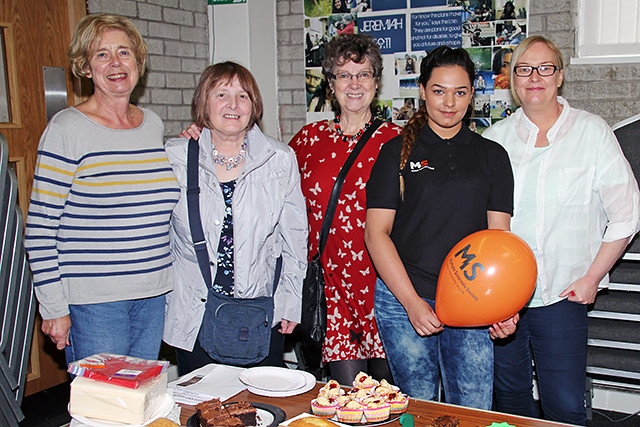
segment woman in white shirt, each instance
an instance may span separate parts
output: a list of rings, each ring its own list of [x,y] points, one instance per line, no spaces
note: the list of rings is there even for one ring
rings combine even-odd
[[[532,358],[535,364],[543,418],[585,426],[584,388],[586,373],[587,327],[587,305],[593,303],[599,287],[608,285],[608,272],[639,228],[640,197],[637,183],[612,131],[602,118],[570,106],[558,93],[564,77],[562,54],[554,43],[541,36],[532,36],[520,43],[511,57],[511,92],[520,108],[509,117],[486,130],[483,135],[500,143],[508,151],[514,172],[515,186],[512,231],[524,238],[534,251],[538,265],[538,280],[534,295],[522,312],[516,333],[509,338],[495,342],[495,395],[497,411],[537,417],[532,394]]]

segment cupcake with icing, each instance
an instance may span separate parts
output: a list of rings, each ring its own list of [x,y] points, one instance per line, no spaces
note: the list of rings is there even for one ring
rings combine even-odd
[[[376,397],[371,397],[364,399],[362,403],[366,406],[363,411],[365,419],[369,423],[376,422],[380,422],[388,419],[390,415],[390,404],[382,398]]]
[[[364,408],[364,405],[355,400],[350,400],[343,406],[339,406],[336,411],[336,415],[339,422],[348,423],[360,423],[362,420]]]
[[[380,384],[373,389],[373,394],[376,395],[381,396],[385,396],[391,393],[399,391],[399,388],[390,384],[386,379],[381,379]]]
[[[397,391],[387,394],[386,398],[390,405],[390,414],[400,414],[406,411],[408,407],[409,401],[409,397],[406,395],[398,391]]]
[[[339,383],[335,380],[331,379],[319,390],[319,396],[322,395],[330,397],[337,397],[345,394],[345,391],[341,387]]]
[[[370,389],[362,388],[352,388],[347,394],[347,396],[355,400],[359,400],[359,401],[371,395],[369,394]]]
[[[323,395],[321,395],[311,401],[311,405],[312,413],[317,416],[325,418],[330,418],[334,416],[336,412],[338,406],[338,402],[336,398]]]
[[[379,385],[379,382],[366,373],[361,371],[356,376],[353,382],[353,387],[360,389],[370,389]]]

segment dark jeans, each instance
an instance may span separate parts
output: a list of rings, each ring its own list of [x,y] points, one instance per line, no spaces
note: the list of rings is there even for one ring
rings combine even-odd
[[[550,420],[586,426],[585,392],[587,336],[587,306],[564,300],[549,306],[525,309],[520,313],[521,317],[515,334],[507,339],[495,341],[495,378],[494,382],[496,410],[513,414],[534,417],[538,415],[532,393],[532,382],[533,376],[532,359],[535,364],[543,418]]]
[[[211,363],[218,363],[212,359],[200,345],[199,340],[197,340],[192,351],[175,348],[178,370],[178,374],[181,376],[201,367]],[[269,366],[284,367],[283,357],[284,353],[284,335],[279,332],[280,322],[271,329],[271,338],[269,351],[269,355],[263,361],[251,366]]]

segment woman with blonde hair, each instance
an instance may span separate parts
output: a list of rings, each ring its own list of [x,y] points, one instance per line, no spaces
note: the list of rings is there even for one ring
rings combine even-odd
[[[534,295],[521,313],[517,333],[508,339],[495,341],[495,397],[498,411],[528,416],[538,416],[532,393],[533,367],[534,360],[543,418],[578,425],[586,425],[585,393],[587,346],[587,306],[594,302],[599,287],[608,285],[608,273],[640,226],[640,196],[637,183],[613,133],[602,118],[573,107],[557,93],[564,80],[563,54],[553,42],[541,36],[530,36],[517,46],[511,57],[511,90],[514,100],[521,106],[512,115],[487,129],[483,135],[500,143],[509,153],[515,176],[513,231],[525,239],[534,252],[538,266],[538,279]]]
[[[131,94],[145,70],[147,47],[137,29],[127,18],[109,14],[98,14],[84,17],[76,28],[69,49],[69,57],[74,75],[92,80],[94,92],[85,102],[61,111],[51,119],[41,138],[26,228],[26,244],[43,322],[42,329],[60,349],[65,349],[67,364],[102,351],[156,360],[160,347],[166,294],[174,287],[169,248],[169,219],[179,196],[178,185],[163,148],[163,124],[155,112],[130,104]]]

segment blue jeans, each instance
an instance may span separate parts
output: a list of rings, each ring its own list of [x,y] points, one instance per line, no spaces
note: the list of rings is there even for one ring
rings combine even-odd
[[[586,425],[585,392],[587,336],[587,306],[564,300],[549,306],[526,309],[520,312],[521,317],[515,334],[507,339],[495,341],[495,388],[496,410],[503,412],[532,417],[538,416],[532,393],[532,379],[533,375],[532,358],[535,364],[543,418],[555,421],[580,425]]]
[[[376,283],[375,304],[375,314],[380,334],[395,384],[412,397],[430,400],[438,400],[440,384],[444,393],[444,400],[448,403],[482,409],[490,409],[492,404],[493,371],[493,345],[486,328],[468,329],[446,327],[443,332],[427,337],[420,337],[411,324],[404,308],[379,278]],[[425,300],[433,307],[434,300]]]
[[[155,297],[133,300],[128,300],[93,304],[73,305],[69,306],[72,325],[70,332],[70,345],[65,348],[65,353],[67,364],[79,360],[97,353],[112,353],[153,360],[157,360],[161,343],[164,321],[165,294]]]

